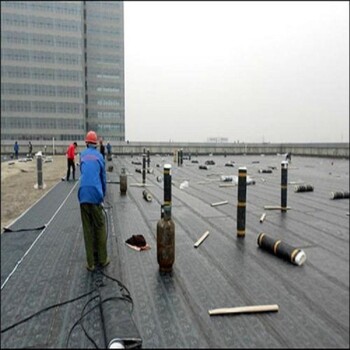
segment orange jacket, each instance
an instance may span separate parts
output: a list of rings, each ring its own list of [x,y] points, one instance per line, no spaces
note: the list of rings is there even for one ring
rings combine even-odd
[[[68,159],[70,159],[74,160],[75,156],[75,148],[73,143],[70,145],[69,146],[66,153]]]

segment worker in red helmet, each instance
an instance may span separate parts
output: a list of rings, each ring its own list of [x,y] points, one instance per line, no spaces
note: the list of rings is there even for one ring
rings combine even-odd
[[[105,161],[100,152],[96,149],[98,141],[95,131],[89,131],[86,136],[85,140],[87,147],[80,155],[80,186],[78,192],[83,229],[86,254],[87,264],[86,268],[90,271],[94,271],[97,266],[104,267],[108,265],[110,261],[107,252],[107,246],[106,223],[105,221],[103,203],[106,192],[106,180]]]
[[[67,168],[66,181],[69,181],[70,175],[70,171],[72,168],[72,173],[73,181],[75,181],[75,161],[74,163],[75,157],[75,151],[77,147],[77,143],[75,142],[71,144],[70,144],[66,151],[67,163]],[[61,179],[64,180],[64,178]]]

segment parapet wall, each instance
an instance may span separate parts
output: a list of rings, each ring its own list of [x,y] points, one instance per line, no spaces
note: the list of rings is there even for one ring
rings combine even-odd
[[[349,143],[200,143],[170,142],[111,142],[112,148],[112,153],[118,155],[139,155],[143,153],[144,149],[150,151],[150,154],[172,154],[179,149],[183,149],[184,155],[191,153],[193,156],[198,155],[206,155],[210,154],[217,155],[240,155],[245,154],[249,155],[262,154],[283,154],[289,152],[294,156],[309,156],[339,158],[345,158],[349,159]],[[68,146],[70,142],[64,141],[45,142],[39,141],[33,141],[33,153],[40,151],[46,152],[48,154],[65,154]],[[1,154],[9,156],[13,153],[13,141],[1,141]],[[20,147],[19,154],[24,156],[28,151],[28,141],[18,141]],[[82,140],[78,142],[78,152],[85,148],[85,144]]]

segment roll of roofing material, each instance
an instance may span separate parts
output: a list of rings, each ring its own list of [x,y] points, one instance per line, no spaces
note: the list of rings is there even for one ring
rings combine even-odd
[[[268,236],[264,233],[260,233],[257,240],[259,247],[277,256],[294,264],[299,266],[303,264],[306,260],[306,255],[304,251],[300,249],[292,247],[290,244],[285,243],[278,239],[274,239]]]
[[[331,199],[345,199],[349,198],[349,191],[339,192],[339,191],[337,192],[331,192]]]
[[[104,334],[106,344],[106,348],[142,348],[142,339],[134,322],[132,317],[130,303],[121,290],[114,284],[106,284],[99,288],[101,298],[100,309],[102,318]]]
[[[145,189],[143,192],[143,196],[145,200],[149,202],[152,201],[152,197],[150,193]]]
[[[262,173],[272,173],[272,170],[270,169],[259,169],[259,171],[257,172]]]
[[[305,184],[307,185],[296,185],[294,188],[295,192],[309,192],[314,190],[314,189],[313,185],[309,184]]]

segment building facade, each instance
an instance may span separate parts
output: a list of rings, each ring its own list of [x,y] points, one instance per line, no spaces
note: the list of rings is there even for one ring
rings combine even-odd
[[[88,130],[95,130],[104,140],[125,141],[124,65],[124,40],[123,1],[1,1],[1,140],[83,140]]]

